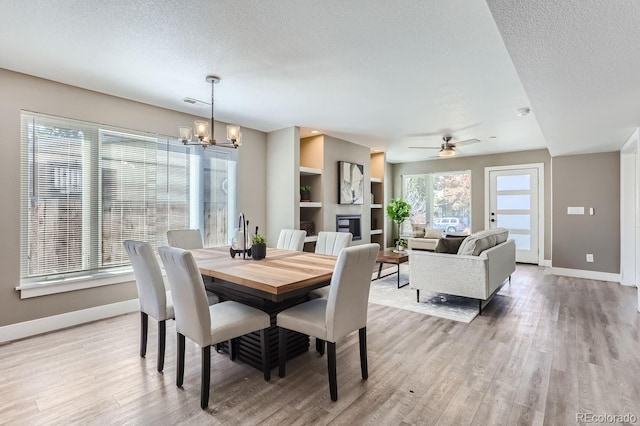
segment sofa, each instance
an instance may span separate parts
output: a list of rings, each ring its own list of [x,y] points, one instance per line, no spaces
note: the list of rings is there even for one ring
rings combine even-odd
[[[493,295],[505,282],[515,270],[515,256],[516,248],[514,240],[508,240],[508,230],[501,228],[473,233],[466,238],[455,241],[446,241],[454,239],[445,239],[436,246],[436,251],[442,251],[439,246],[445,246],[449,250],[457,248],[457,252],[434,252],[411,250],[409,256],[410,278],[410,288],[417,290],[417,299],[419,303],[420,290],[435,292],[477,299],[480,313],[482,309],[482,302],[490,299]]]
[[[426,225],[413,225],[413,236],[407,239],[408,248],[415,250],[423,250],[434,251],[439,239],[443,236],[443,231],[438,229],[427,228]]]

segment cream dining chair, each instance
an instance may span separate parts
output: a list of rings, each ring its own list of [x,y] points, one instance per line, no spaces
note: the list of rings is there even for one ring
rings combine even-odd
[[[351,233],[339,232],[332,232],[322,231],[318,233],[315,249],[315,253],[325,255],[338,256],[341,250],[350,246],[353,237]]]
[[[361,372],[363,380],[368,378],[368,370],[366,350],[366,336],[367,314],[371,274],[379,249],[379,244],[367,244],[343,249],[340,253],[332,277],[328,299],[315,299],[290,308],[277,314],[277,323],[279,330],[279,377],[285,377],[288,329],[309,335],[327,342],[327,356],[330,396],[333,401],[337,401],[336,348],[336,342],[345,337],[355,330],[359,330]]]
[[[158,342],[157,369],[160,373],[163,369],[166,339],[166,320],[174,318],[174,307],[167,303],[165,286],[157,259],[150,244],[143,242],[131,240],[126,240],[123,244],[131,262],[135,277],[140,306],[141,322],[140,356],[145,357],[146,353],[149,316],[158,321]]]
[[[350,233],[322,231],[318,233],[315,248],[315,253],[318,254],[334,256],[338,256],[341,250],[347,247],[349,247],[352,241],[352,234]],[[310,291],[310,298],[327,298],[329,293],[329,286]],[[318,340],[316,341],[317,351],[321,354],[323,354],[323,344],[322,346]]]
[[[176,386],[181,387],[184,379],[185,345],[185,336],[201,347],[202,362],[201,367],[201,408],[205,409],[208,405],[210,381],[210,368],[211,346],[256,331],[260,331],[263,374],[266,381],[270,380],[269,346],[266,330],[270,325],[270,316],[260,310],[232,301],[226,301],[209,306],[207,305],[203,280],[192,254],[185,250],[169,247],[159,247],[159,253],[165,268],[170,286],[173,294],[178,345]]]
[[[200,249],[203,248],[203,243],[200,230],[196,229],[184,229],[180,230],[171,230],[167,231],[167,238],[169,246],[179,248],[186,250]],[[219,302],[219,297],[211,292],[207,291],[207,297],[210,305]]]
[[[171,230],[167,231],[167,238],[169,246],[184,249],[186,250],[199,249],[203,248],[203,243],[201,234],[199,229],[182,229],[180,230]]]
[[[306,231],[302,230],[286,229],[282,229],[279,236],[276,248],[281,249],[297,251],[301,251],[303,250],[305,235],[306,237]]]

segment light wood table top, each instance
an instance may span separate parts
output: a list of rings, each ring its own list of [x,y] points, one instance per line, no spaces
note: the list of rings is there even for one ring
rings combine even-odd
[[[332,256],[321,255],[310,253],[268,248],[266,258],[256,261],[249,258],[244,261],[241,257],[231,258],[228,247],[210,248],[191,250],[201,273],[206,276],[225,281],[273,295],[280,296],[290,292],[308,287],[310,289],[317,288],[319,284],[325,284],[330,281],[337,258]]]

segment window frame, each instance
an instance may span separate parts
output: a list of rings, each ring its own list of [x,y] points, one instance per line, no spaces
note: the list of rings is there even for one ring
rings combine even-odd
[[[442,225],[442,220],[450,218],[447,216],[436,218],[433,217],[434,193],[434,178],[438,176],[461,175],[469,175],[469,223],[466,225],[471,229],[473,210],[473,185],[472,183],[473,175],[470,169],[463,170],[442,171],[427,173],[417,173],[401,175],[401,192],[402,196],[406,201],[405,186],[405,178],[414,178],[423,177],[427,179],[427,191],[426,196],[428,200],[428,205],[429,211],[426,218],[428,228],[433,228],[436,220],[440,221],[439,225]],[[412,237],[413,233],[406,229],[403,223],[403,228],[401,231],[401,236],[406,237]],[[412,219],[410,217],[406,222],[407,225],[413,225]],[[457,218],[460,223],[463,223],[461,218]]]
[[[20,114],[21,165],[20,180],[20,283],[15,289],[20,292],[21,299],[101,286],[131,282],[135,279],[130,264],[106,267],[102,266],[102,230],[103,208],[102,203],[103,175],[102,156],[103,134],[122,134],[145,140],[153,140],[159,156],[184,146],[174,137],[44,114],[21,109]],[[82,203],[88,202],[91,206],[88,212],[83,213],[83,223],[86,219],[84,215],[89,215],[90,229],[83,231],[83,240],[89,233],[92,243],[86,249],[91,251],[89,268],[82,261],[83,269],[79,271],[46,274],[28,277],[23,277],[23,256],[27,251],[29,226],[27,225],[32,189],[25,187],[31,178],[32,185],[36,176],[31,167],[24,166],[34,161],[30,158],[28,145],[29,141],[27,127],[39,119],[53,126],[71,123],[83,128],[94,128],[95,138],[87,143],[88,156],[82,158],[82,168],[89,167],[97,176],[97,191],[92,191],[95,187],[84,188],[91,183],[86,181],[84,171],[82,175],[83,183]],[[193,146],[184,151],[191,166],[195,164],[200,165],[200,170],[191,171],[188,182],[189,188],[189,227],[203,229],[204,219],[204,183],[205,175],[204,164],[208,164],[210,157],[223,158],[226,162],[229,184],[226,201],[228,216],[226,231],[227,241],[231,238],[233,228],[229,228],[237,209],[238,156],[236,150],[213,147],[204,148]],[[160,163],[156,157],[156,166]]]

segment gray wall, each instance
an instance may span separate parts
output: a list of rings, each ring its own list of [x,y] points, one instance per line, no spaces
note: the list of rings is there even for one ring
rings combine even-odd
[[[266,192],[267,196],[267,227],[266,242],[268,247],[275,247],[281,229],[299,229],[299,178],[300,156],[299,127],[291,127],[268,133],[267,138],[267,154],[266,158],[267,170]]]
[[[553,171],[553,267],[597,271],[618,274],[620,267],[620,152],[609,153],[553,157],[552,161]],[[585,207],[585,215],[567,215],[567,207]],[[586,263],[586,253],[594,254],[594,263]],[[590,207],[594,208],[595,214],[591,217],[588,213]]]
[[[134,283],[113,285],[21,300],[15,288],[20,282],[19,260],[20,238],[20,116],[20,109],[25,110],[165,135],[177,135],[179,125],[191,125],[197,117],[82,89],[0,69],[0,139],[3,151],[0,161],[0,181],[8,184],[0,185],[0,233],[2,237],[0,248],[0,326],[137,298]],[[239,208],[257,224],[266,224],[266,164],[264,159],[266,150],[266,134],[249,129],[243,129],[243,145],[239,154]],[[222,135],[226,133],[222,123],[216,123],[216,133]]]
[[[471,226],[473,233],[485,228],[485,167],[538,163],[544,163],[544,214],[545,218],[544,241],[544,259],[551,259],[551,158],[547,150],[536,150],[479,156],[459,157],[390,165],[393,191],[392,197],[401,195],[401,176],[406,175],[437,172],[471,170],[472,221]],[[392,232],[388,232],[387,241],[392,241]],[[392,231],[396,233],[395,227],[391,227]]]
[[[348,214],[361,215],[362,233],[362,240],[353,244],[370,243],[370,223],[371,219],[370,198],[370,149],[366,147],[328,136],[324,136],[324,149],[323,192],[323,213],[324,231],[336,231],[336,214]],[[364,205],[338,205],[338,161],[346,161],[364,165],[364,174],[365,190]]]

